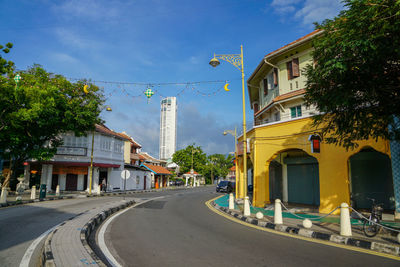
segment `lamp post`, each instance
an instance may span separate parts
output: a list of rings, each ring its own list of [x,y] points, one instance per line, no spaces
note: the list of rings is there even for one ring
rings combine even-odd
[[[239,179],[238,175],[237,158],[237,130],[235,126],[235,130],[228,130],[224,131],[223,135],[227,135],[228,133],[234,136],[235,142],[235,180],[236,184],[238,185],[238,181]],[[235,194],[237,200],[238,196],[239,186],[237,186],[235,188]]]
[[[247,149],[246,126],[245,103],[245,94],[244,75],[243,52],[243,47],[241,44],[241,54],[219,54],[221,55],[214,54],[214,57],[210,60],[209,64],[213,67],[217,67],[220,63],[218,59],[220,59],[228,62],[235,66],[235,67],[241,71],[242,81],[242,95],[243,117],[243,177],[242,186],[243,200],[247,194]]]
[[[89,182],[89,195],[93,194],[92,193],[92,189],[93,171],[93,159],[94,145],[94,141],[95,129],[92,133],[91,151],[91,160],[90,165]],[[106,111],[111,112],[112,110],[110,106],[107,106],[106,109]]]

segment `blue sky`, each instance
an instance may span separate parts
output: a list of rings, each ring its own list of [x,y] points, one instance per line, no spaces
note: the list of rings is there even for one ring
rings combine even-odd
[[[223,136],[223,131],[237,127],[239,132],[242,127],[242,106],[241,73],[232,65],[223,61],[218,68],[209,67],[208,63],[214,52],[218,54],[240,54],[240,45],[244,46],[245,79],[250,76],[264,55],[314,30],[313,22],[335,17],[343,7],[339,0],[204,0],[200,1],[182,0],[140,0],[128,1],[106,0],[74,0],[70,1],[30,0],[0,0],[0,43],[12,42],[15,46],[6,58],[15,62],[17,69],[25,69],[35,63],[42,65],[47,71],[63,75],[71,79],[88,78],[104,89],[107,100],[106,104],[112,106],[113,112],[103,112],[102,117],[109,128],[119,132],[125,131],[143,146],[142,150],[158,157],[160,109],[161,97],[177,96],[178,106],[178,125],[177,148],[181,149],[193,143],[202,147],[207,154],[219,153],[226,154],[235,149],[233,136]],[[231,91],[225,92],[222,88],[225,82],[215,83],[186,84],[192,81],[229,81]],[[249,125],[253,124],[252,111],[246,94],[246,117]],[[148,103],[143,93],[150,85],[155,94]],[[159,83],[173,83],[168,85],[156,85]]]

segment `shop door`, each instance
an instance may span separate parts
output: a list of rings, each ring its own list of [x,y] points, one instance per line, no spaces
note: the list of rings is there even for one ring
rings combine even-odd
[[[59,177],[58,174],[54,174],[53,173],[52,178],[51,190],[56,191],[56,188],[58,184],[58,180],[59,182],[58,177]]]
[[[353,206],[356,208],[370,209],[372,201],[367,198],[374,198],[379,203],[383,203],[385,209],[394,210],[394,197],[393,182],[390,158],[386,155],[373,150],[363,151],[358,153],[350,158],[351,186],[352,192],[351,197]]]
[[[66,191],[76,191],[77,189],[78,175],[74,174],[67,174],[66,179]]]
[[[276,161],[272,161],[270,164],[269,171],[269,182],[270,196],[270,200],[273,201],[276,199],[278,199],[282,200],[282,165]]]

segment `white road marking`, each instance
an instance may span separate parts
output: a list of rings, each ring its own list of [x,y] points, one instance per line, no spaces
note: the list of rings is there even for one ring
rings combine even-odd
[[[117,213],[108,219],[102,226],[99,231],[98,237],[99,247],[100,249],[103,253],[109,263],[110,264],[115,267],[122,267],[122,266],[114,257],[109,250],[105,242],[104,236],[107,228],[110,223],[116,218],[120,215],[126,212],[130,209],[138,206],[147,202],[157,199],[164,198],[164,196],[160,196],[162,197],[158,197],[152,198],[136,204],[122,211]]]
[[[21,261],[19,266],[22,267],[28,267],[32,256],[36,248],[43,238],[44,238],[51,232],[61,224],[61,223],[49,229],[43,233],[37,238],[33,241],[26,251]]]

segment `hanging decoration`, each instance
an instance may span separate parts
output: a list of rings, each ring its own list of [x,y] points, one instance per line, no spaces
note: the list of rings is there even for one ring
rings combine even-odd
[[[228,89],[229,84],[226,80],[226,83],[224,87],[225,92],[226,91],[230,91],[229,87]]]
[[[83,88],[84,93],[87,94],[89,93],[88,89],[88,85],[86,83]]]
[[[144,93],[147,98],[147,103],[149,103],[149,99],[154,95],[154,93],[151,88],[148,88]]]
[[[14,78],[14,80],[16,84],[16,89],[18,86],[18,84],[22,78],[20,75],[21,74],[17,74]]]

